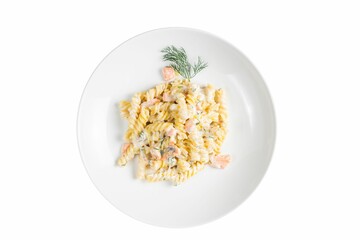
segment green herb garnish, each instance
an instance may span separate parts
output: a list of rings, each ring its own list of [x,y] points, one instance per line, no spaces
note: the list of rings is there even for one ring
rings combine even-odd
[[[141,141],[145,141],[146,139],[146,135],[144,131],[141,131],[139,135],[138,141],[141,142]]]
[[[200,57],[198,57],[198,61],[193,64],[193,65],[189,63],[188,59],[187,54],[184,48],[180,47],[181,48],[177,48],[174,46],[169,46],[160,51],[165,54],[163,56],[163,60],[171,62],[170,66],[174,68],[175,72],[176,71],[183,77],[190,80],[192,78],[198,73],[202,70],[208,66],[208,64],[204,62],[203,61]]]
[[[160,148],[162,148],[163,143],[165,139],[165,137],[163,137],[160,141]]]

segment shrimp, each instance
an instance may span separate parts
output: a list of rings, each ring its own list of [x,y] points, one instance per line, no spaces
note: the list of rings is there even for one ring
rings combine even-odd
[[[175,101],[175,97],[172,95],[168,93],[164,93],[163,96],[163,101],[166,102],[170,102]]]
[[[195,121],[194,123],[194,119],[188,119],[185,124],[185,129],[187,132],[191,132],[195,130],[196,126]]]
[[[162,69],[162,74],[163,78],[165,81],[169,81],[173,79],[174,78],[176,74],[175,75],[175,70],[171,67],[169,66],[167,66]]]
[[[166,132],[166,136],[169,136],[170,138],[170,144],[174,144],[176,142],[176,138],[177,130],[173,127],[171,127],[167,129]]]
[[[157,103],[161,101],[160,100],[156,98],[152,99],[146,102],[144,102],[140,105],[143,107],[148,107],[152,106]]]
[[[166,135],[170,137],[175,136],[176,136],[177,132],[177,130],[173,127],[171,127],[167,129]]]
[[[229,164],[231,160],[231,156],[227,154],[225,155],[218,155],[210,159],[211,163],[210,166],[214,167],[215,168],[219,168],[223,169]]]

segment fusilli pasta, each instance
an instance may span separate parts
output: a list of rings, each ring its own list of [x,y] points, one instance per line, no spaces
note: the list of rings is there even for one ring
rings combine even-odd
[[[201,87],[186,80],[177,79],[173,81],[160,84],[144,92],[135,94],[130,101],[121,101],[119,105],[121,116],[128,120],[128,128],[124,138],[126,142],[123,146],[121,155],[117,163],[122,166],[139,154],[138,161],[137,178],[151,182],[164,181],[170,181],[177,185],[187,180],[205,168],[206,165],[222,168],[225,164],[223,155],[219,155],[227,132],[227,121],[228,117],[224,101],[224,90],[216,89],[211,85]]]

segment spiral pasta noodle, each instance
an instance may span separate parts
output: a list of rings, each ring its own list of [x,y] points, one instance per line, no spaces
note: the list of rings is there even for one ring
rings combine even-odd
[[[226,131],[226,127],[228,116],[228,115],[225,104],[223,99],[223,95],[224,93],[222,89],[218,89],[220,90],[216,90],[215,95],[215,100],[219,105],[219,111],[218,109],[219,117],[219,122],[222,127],[224,131]]]
[[[139,134],[144,128],[146,124],[149,117],[149,111],[146,109],[142,108],[139,115],[137,120],[136,121],[133,126],[132,131],[133,136],[138,136]]]
[[[138,179],[143,179],[145,178],[145,174],[147,163],[146,158],[140,155],[143,155],[141,154],[140,153],[139,160],[137,167],[137,171],[136,176]]]
[[[130,115],[129,110],[131,106],[131,102],[127,101],[120,101],[119,105],[119,109],[120,109],[121,116],[127,119],[128,119]]]
[[[202,163],[194,163],[188,170],[184,172],[177,175],[176,178],[175,183],[178,184],[179,184],[187,180],[192,177],[199,172],[204,169],[205,165]]]
[[[186,139],[187,137],[185,129],[184,123],[181,122],[179,118],[175,118],[174,122],[174,126],[176,129],[178,134],[178,138],[181,139]]]
[[[128,161],[134,158],[135,154],[135,148],[133,144],[130,144],[123,152],[121,156],[120,157],[117,162],[118,164],[118,165],[122,166],[126,165]]]

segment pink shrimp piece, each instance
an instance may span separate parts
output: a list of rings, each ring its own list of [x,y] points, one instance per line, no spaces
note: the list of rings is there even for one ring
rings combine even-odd
[[[165,153],[164,153],[160,159],[160,160],[164,161],[168,159],[169,155],[169,153],[167,152]]]
[[[166,135],[172,137],[172,136],[176,136],[177,132],[177,130],[173,127],[171,127],[167,129]]]
[[[153,99],[152,99],[146,102],[144,102],[140,105],[143,107],[149,107],[159,102],[160,102],[160,100],[156,98],[155,98]]]
[[[130,144],[131,143],[124,143],[122,146],[121,150],[121,154],[124,154],[127,149],[129,148]]]
[[[157,160],[161,159],[161,155],[160,150],[154,148],[153,147],[150,151],[151,156]]]
[[[171,127],[167,129],[166,132],[166,136],[169,136],[170,138],[170,144],[174,144],[176,142],[176,138],[177,130],[173,127]]]
[[[211,165],[209,165],[215,168],[219,168],[223,169],[229,164],[231,160],[231,156],[227,154],[225,155],[219,155],[215,156],[212,160],[211,158]]]
[[[163,96],[163,101],[166,102],[170,102],[175,101],[175,98],[171,95],[168,93],[164,93]]]
[[[188,119],[185,124],[185,129],[187,132],[191,132],[195,130],[196,124],[195,125],[194,119]]]
[[[168,66],[167,66],[163,68],[162,71],[162,75],[164,80],[167,81],[168,81],[174,78],[175,76],[175,71],[172,67]]]

